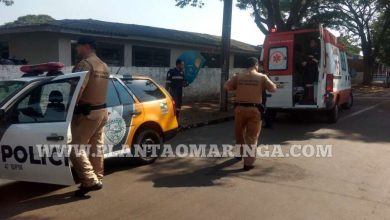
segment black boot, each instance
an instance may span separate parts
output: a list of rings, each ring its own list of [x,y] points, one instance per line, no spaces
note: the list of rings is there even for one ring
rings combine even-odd
[[[79,188],[80,189],[76,191],[75,194],[76,197],[83,197],[88,193],[92,191],[97,191],[102,189],[103,188],[103,184],[100,182],[90,187],[84,187],[80,186]]]
[[[246,171],[249,171],[255,168],[253,165],[244,165],[244,168],[242,168]]]

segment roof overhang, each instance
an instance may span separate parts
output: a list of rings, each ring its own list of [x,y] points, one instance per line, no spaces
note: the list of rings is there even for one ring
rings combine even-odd
[[[140,41],[148,43],[154,43],[165,44],[173,46],[196,47],[203,47],[206,49],[216,50],[220,50],[222,46],[218,46],[214,44],[198,44],[190,42],[178,41],[172,41],[164,39],[155,38],[143,36],[130,35],[126,35],[117,33],[107,34],[108,33],[98,31],[82,30],[75,28],[64,28],[53,25],[47,24],[42,25],[21,26],[13,27],[0,27],[0,35],[15,34],[30,33],[45,32],[65,34],[76,35],[86,35],[93,36],[99,38],[115,39],[117,40]],[[231,52],[236,53],[252,54],[261,52],[261,47],[258,47],[258,49],[248,50],[236,48],[233,46],[231,46]]]

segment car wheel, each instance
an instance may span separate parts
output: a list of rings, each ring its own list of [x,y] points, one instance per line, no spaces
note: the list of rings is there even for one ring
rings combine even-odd
[[[268,112],[270,118],[272,121],[276,121],[277,119],[277,113],[278,115],[277,111],[271,110]]]
[[[334,104],[336,105],[328,112],[328,122],[331,123],[336,123],[338,121],[339,115],[339,109],[338,104]]]
[[[134,156],[136,152],[140,154],[135,156],[140,163],[143,164],[150,164],[154,163],[160,154],[161,150],[161,147],[163,143],[162,138],[159,133],[152,129],[148,129],[142,131],[138,133],[135,139],[134,146],[132,150]],[[135,148],[140,148],[138,149]]]
[[[350,95],[347,103],[345,103],[342,105],[343,109],[351,109],[354,103],[354,100],[352,92]]]

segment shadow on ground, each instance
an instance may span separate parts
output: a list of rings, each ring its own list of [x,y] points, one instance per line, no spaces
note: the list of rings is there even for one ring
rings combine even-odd
[[[74,197],[74,191],[69,192],[70,188],[69,188],[68,192],[52,195],[57,191],[64,189],[68,187],[49,184],[22,182],[13,182],[0,187],[0,219],[7,219],[28,211],[62,205],[88,199],[90,197],[80,198]],[[131,170],[141,166],[137,162],[128,158],[117,158],[113,159],[107,159],[105,162],[105,168],[106,176],[112,175],[113,173],[125,170]],[[38,216],[31,216],[27,219],[35,219],[42,220],[46,219]],[[48,194],[48,196],[42,196]]]

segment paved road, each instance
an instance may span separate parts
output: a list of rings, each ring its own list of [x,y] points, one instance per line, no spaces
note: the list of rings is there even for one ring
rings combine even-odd
[[[351,110],[342,112],[340,123],[333,125],[327,124],[317,117],[310,115],[281,116],[274,130],[263,131],[261,142],[267,144],[281,144],[284,150],[288,150],[291,144],[333,144],[333,158],[270,158],[258,160],[256,169],[250,172],[242,172],[240,163],[227,159],[199,159],[195,158],[175,159],[161,159],[155,165],[139,167],[126,160],[110,160],[106,162],[107,174],[104,191],[91,193],[91,199],[73,199],[72,194],[76,186],[65,188],[51,185],[17,182],[0,186],[0,219],[8,218],[25,219],[54,219],[58,218],[75,219],[234,219],[389,219],[390,213],[390,132],[390,98],[365,97],[357,99],[355,107]],[[172,143],[203,143],[228,144],[233,143],[233,122],[190,130],[179,134]]]

